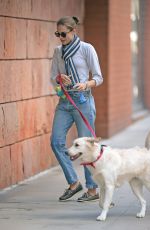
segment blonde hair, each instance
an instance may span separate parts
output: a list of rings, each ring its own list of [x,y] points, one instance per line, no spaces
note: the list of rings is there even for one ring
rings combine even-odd
[[[57,22],[57,26],[61,25],[65,25],[68,29],[72,29],[76,28],[76,27],[79,23],[79,19],[77,17],[73,16],[74,17],[68,16],[67,16],[60,18]]]

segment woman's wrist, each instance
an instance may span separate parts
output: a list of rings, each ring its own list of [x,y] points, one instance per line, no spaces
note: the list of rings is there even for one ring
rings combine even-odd
[[[88,90],[89,89],[88,82],[89,81],[85,82],[85,90]]]
[[[86,82],[86,90],[92,88],[92,87],[96,87],[96,82],[93,78],[92,80]]]

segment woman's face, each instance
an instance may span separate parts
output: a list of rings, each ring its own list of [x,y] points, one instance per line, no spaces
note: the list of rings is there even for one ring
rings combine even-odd
[[[75,29],[71,30],[69,29],[64,25],[60,25],[57,27],[57,31],[56,33],[58,34],[58,38],[59,37],[62,44],[62,45],[66,45],[68,44],[73,40],[75,32]],[[67,36],[62,36],[65,35]]]

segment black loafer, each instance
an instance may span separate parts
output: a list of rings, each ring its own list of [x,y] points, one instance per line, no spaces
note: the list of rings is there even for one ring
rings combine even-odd
[[[98,193],[94,195],[91,195],[87,192],[85,193],[80,197],[76,200],[79,202],[92,201],[98,200],[99,198],[99,194]]]
[[[81,184],[79,182],[79,185],[73,190],[69,189],[71,188],[66,189],[61,197],[59,197],[59,201],[63,201],[67,200],[77,193],[81,191],[83,188]]]

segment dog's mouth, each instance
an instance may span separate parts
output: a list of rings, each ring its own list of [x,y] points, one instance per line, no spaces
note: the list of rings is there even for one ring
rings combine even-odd
[[[73,161],[79,158],[82,154],[80,151],[79,153],[75,155],[70,157],[70,160]]]

